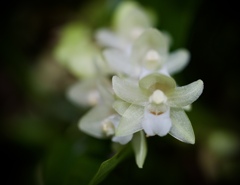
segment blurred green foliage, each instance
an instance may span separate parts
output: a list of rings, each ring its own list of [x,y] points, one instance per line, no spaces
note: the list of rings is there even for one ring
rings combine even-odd
[[[2,12],[1,48],[3,65],[1,69],[1,101],[2,109],[0,137],[2,160],[1,164],[3,171],[0,184],[47,185],[71,185],[88,184],[97,171],[101,163],[113,155],[110,141],[95,139],[80,132],[77,127],[78,119],[89,109],[76,107],[67,100],[65,94],[66,88],[77,80],[50,57],[52,49],[57,42],[59,29],[70,21],[82,21],[94,29],[108,23],[115,8],[120,0],[93,0],[84,2],[75,0],[69,1],[59,0],[61,1],[35,1],[30,3],[26,1],[17,1],[6,4],[6,9]],[[143,169],[137,169],[133,156],[128,158],[117,166],[101,184],[154,184],[220,184],[239,184],[239,116],[238,110],[240,89],[238,83],[240,78],[238,69],[239,35],[240,31],[239,22],[239,14],[235,1],[231,0],[227,2],[223,1],[185,0],[138,0],[142,5],[155,11],[159,21],[157,27],[170,33],[173,40],[172,49],[182,47],[189,49],[192,56],[189,66],[180,74],[176,75],[179,84],[186,84],[200,78],[206,83],[203,95],[193,106],[193,110],[188,113],[196,135],[196,144],[192,146],[180,142],[168,136],[162,138],[154,137],[148,139],[148,155]]]

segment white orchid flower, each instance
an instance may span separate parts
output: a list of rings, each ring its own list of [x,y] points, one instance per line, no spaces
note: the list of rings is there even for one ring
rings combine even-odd
[[[117,142],[121,144],[125,144],[129,142],[132,138],[134,134],[131,134],[127,136],[115,136],[115,130],[119,123],[120,117],[115,111],[112,107],[112,105],[114,101],[113,93],[111,91],[111,87],[107,80],[105,79],[101,79],[101,78],[95,82],[97,86],[97,93],[98,93],[97,97],[100,101],[86,114],[81,118],[78,125],[80,129],[81,130],[86,133],[94,137],[99,138],[111,138],[113,142]],[[85,84],[81,84],[77,85],[70,90],[70,93],[74,91],[76,91],[73,93],[79,92],[79,96],[81,96],[80,92],[81,88],[87,87],[87,82],[86,80]],[[85,98],[75,96],[75,98],[82,101]],[[89,97],[92,94],[88,94]],[[97,98],[93,96],[94,97],[93,99]],[[73,95],[72,98],[73,100]]]
[[[102,139],[111,138],[112,141],[115,142],[119,143],[123,145],[127,143],[132,139],[133,135],[134,134],[132,134],[125,136],[115,136],[115,130],[119,123],[120,117],[118,114],[116,114],[112,108],[105,105],[98,105],[90,110],[88,113],[81,118],[78,125],[80,130],[89,135],[96,138]]]
[[[97,82],[96,78],[90,78],[88,79],[82,80],[70,86],[67,92],[67,97],[70,101],[79,106],[87,107],[89,106],[93,106],[97,105],[101,101],[101,97],[99,92],[97,88]]]
[[[114,108],[122,117],[116,131],[116,136],[123,136],[135,133],[143,129],[147,136],[153,136],[155,135],[164,136],[169,133],[174,137],[184,142],[194,144],[195,142],[195,136],[190,121],[182,108],[191,104],[201,95],[203,88],[203,81],[198,80],[188,85],[180,87],[177,87],[175,81],[171,77],[158,73],[154,73],[142,78],[138,83],[130,79],[126,79],[115,76],[112,78],[113,90],[120,100],[116,100],[113,106]]]
[[[121,136],[116,136],[116,129],[119,125],[119,124],[121,117],[112,107],[113,101],[112,96],[107,96],[110,98],[109,99],[108,103],[103,103],[98,105],[94,107],[86,114],[79,120],[78,126],[80,130],[89,135],[96,138],[103,139],[110,139],[114,142],[119,144],[124,145],[130,142],[131,141],[135,155],[135,159],[137,164],[139,168],[142,168],[147,154],[147,146],[145,136],[142,131],[127,135]],[[123,109],[117,111],[123,114],[124,109],[124,107]],[[127,102],[125,106],[128,106]]]
[[[83,78],[69,87],[67,91],[67,97],[70,101],[79,106],[87,107],[90,106],[96,106],[96,105],[105,101],[108,101],[109,93],[105,93],[111,89],[111,85],[107,78],[106,79],[107,74],[106,70],[103,71],[101,67],[104,67],[98,65],[98,61],[102,59],[98,58],[95,58],[92,63],[94,64],[95,71],[94,76],[86,78]],[[107,88],[107,91],[102,90],[104,86],[105,87]]]
[[[113,20],[113,28],[112,30],[107,28],[102,28],[96,31],[96,39],[98,43],[99,44],[104,47],[107,47],[119,49],[125,53],[129,53],[131,49],[132,44],[134,41],[136,39],[142,34],[145,29],[152,27],[154,20],[137,2],[125,1],[119,5],[115,12]]]
[[[133,44],[130,54],[127,54],[119,50],[113,49],[108,49],[104,50],[103,54],[107,62],[112,70],[117,74],[124,74],[131,77],[137,78],[141,78],[151,73],[156,72],[162,73],[168,75],[172,75],[180,71],[188,64],[190,56],[189,52],[185,49],[179,49],[169,54],[169,38],[163,33],[156,29],[152,28],[147,28],[142,34],[142,35],[137,38]]]

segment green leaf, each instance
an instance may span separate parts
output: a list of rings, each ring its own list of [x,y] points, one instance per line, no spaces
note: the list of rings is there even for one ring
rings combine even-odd
[[[188,117],[184,111],[182,110],[184,109],[172,108],[171,107],[170,115],[172,122],[172,127],[169,133],[171,135],[177,139],[186,143],[194,144],[195,142],[195,137],[193,129],[190,121]]]
[[[145,104],[148,100],[148,98],[141,90],[138,86],[137,82],[129,79],[122,79],[116,76],[115,75],[112,79],[113,89],[117,96],[123,100],[127,102],[136,104],[141,105],[145,105]]]
[[[116,136],[126,136],[134,133],[141,130],[142,128],[141,121],[143,117],[144,113],[144,107],[137,105],[132,104],[124,113],[116,130]]]
[[[39,177],[40,182],[44,182],[44,184],[49,185],[70,185],[68,184],[74,185],[85,184],[89,183],[90,179],[95,175],[94,171],[98,169],[98,168],[101,163],[101,158],[96,158],[94,154],[98,153],[100,155],[105,153],[108,148],[103,145],[102,141],[94,139],[90,137],[86,138],[87,137],[80,137],[76,140],[71,139],[64,137],[60,138],[54,139],[54,142],[49,142],[50,146],[46,151],[41,163],[41,167],[39,166],[39,170],[41,169],[41,177]],[[76,149],[77,146],[80,149]],[[31,172],[35,170],[29,171]]]
[[[142,168],[147,154],[147,146],[145,138],[145,135],[143,131],[141,131],[136,133],[135,133],[133,138],[132,141],[133,148],[135,155],[135,159],[137,164],[139,168]]]
[[[112,170],[121,162],[125,159],[131,154],[132,150],[130,146],[131,145],[127,145],[123,148],[111,158],[103,162],[95,175],[89,184],[90,185],[96,185],[103,181]]]
[[[172,92],[168,97],[168,102],[170,106],[175,107],[184,107],[191,104],[196,100],[197,100],[200,95],[202,94],[203,88],[203,82],[202,80],[198,80],[194,82],[185,86],[180,87],[176,87],[175,91]]]
[[[141,88],[151,92],[156,91],[154,90],[158,89],[166,93],[169,91],[173,90],[176,86],[176,84],[173,78],[170,77],[162,74],[156,73],[154,73],[147,76],[146,76],[139,81],[139,85]]]

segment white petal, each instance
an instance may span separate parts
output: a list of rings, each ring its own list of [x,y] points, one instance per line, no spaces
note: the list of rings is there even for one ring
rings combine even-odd
[[[71,101],[77,105],[84,106],[89,106],[96,105],[99,101],[100,95],[96,87],[96,79],[86,79],[74,84],[71,86],[70,87],[67,92],[67,98]]]
[[[185,111],[191,111],[192,109],[192,104],[189,104],[189,105],[182,107]]]
[[[158,70],[158,73],[165,75],[170,77],[170,76],[169,72],[165,66],[162,67],[162,68]]]
[[[99,103],[101,103],[109,105],[109,107],[111,107],[114,101],[114,94],[112,90],[112,86],[110,81],[106,78],[102,76],[100,76],[96,79],[97,85],[96,83],[98,91],[100,95]]]
[[[106,47],[112,47],[118,49],[125,51],[127,46],[128,48],[129,46],[128,42],[127,42],[123,39],[117,35],[113,32],[107,29],[98,29],[95,35],[97,41],[101,46]]]
[[[157,89],[158,89],[164,92],[165,93],[169,92],[167,91],[171,91],[176,88],[176,84],[173,78],[170,77],[162,74],[157,73],[153,73],[153,74],[148,75],[143,78],[139,81],[139,86],[143,89],[148,91],[153,92]]]
[[[143,61],[142,61],[145,57],[148,51],[152,50],[157,52],[161,57],[163,61],[166,59],[168,52],[168,43],[165,37],[161,32],[156,29],[150,28],[148,28],[137,38],[132,47],[131,59],[130,61],[134,64],[140,64],[140,66]]]
[[[181,109],[173,108],[171,108],[171,114],[170,116],[172,120],[172,127],[169,133],[170,134],[174,137],[181,141],[192,144],[196,143],[195,142],[195,137],[193,129],[190,121],[188,117],[185,112]]]
[[[139,76],[139,79],[141,79],[150,74],[154,71],[150,70],[148,70],[144,68],[141,68]]]
[[[102,122],[104,120],[110,116],[111,114],[112,116],[111,108],[110,108],[106,106],[100,105],[93,108],[86,114],[81,118],[78,124],[79,128],[84,132],[94,137],[99,138],[105,138],[106,136],[103,131]]]
[[[147,154],[147,146],[146,142],[145,135],[142,131],[135,133],[133,138],[132,143],[135,155],[135,159],[137,164],[139,168],[142,168]]]
[[[196,100],[197,100],[200,95],[202,94],[203,88],[203,82],[202,80],[198,80],[194,82],[185,86],[180,87],[176,87],[175,91],[168,95],[168,104],[172,107],[184,107],[191,104]]]
[[[112,79],[113,89],[117,96],[123,100],[129,103],[132,103],[140,105],[145,105],[148,100],[148,96],[147,96],[142,92],[137,83],[138,82],[128,79],[122,79],[116,76],[115,75]]]
[[[123,115],[127,109],[128,109],[131,104],[126,102],[119,99],[117,100],[113,103],[113,107],[118,114]]]
[[[117,128],[119,124],[121,117],[120,115],[116,114],[112,114],[112,115],[108,117],[108,120],[113,124],[114,128]]]
[[[138,3],[133,1],[122,1],[124,2],[120,3],[114,15],[114,24],[115,30],[126,38],[130,40],[133,40],[140,35],[141,31],[137,31],[150,27],[151,27],[153,21],[151,20],[152,16],[151,18]]]
[[[156,72],[167,76],[170,76],[168,72],[166,67],[164,66],[157,71],[153,70],[155,71],[151,70],[148,70],[144,68],[141,68],[140,73],[138,76],[139,76],[139,79],[141,79],[151,74]]]
[[[146,109],[145,108],[144,117],[142,121],[142,125],[143,129],[147,135],[148,136],[155,136],[153,135],[165,136],[169,132],[172,125],[170,117],[170,111],[168,110],[162,114],[160,115],[155,115],[151,113]]]
[[[125,136],[116,136],[112,137],[112,141],[115,142],[119,143],[123,145],[127,144],[128,142],[132,140],[133,134]]]
[[[123,145],[126,144],[132,139],[133,135],[131,134],[132,135],[122,136],[114,136],[112,137],[112,141],[115,142],[119,143]],[[118,127],[121,117],[121,116],[117,114],[114,114],[110,116],[109,115],[108,119],[113,125],[115,129]]]
[[[142,129],[141,122],[141,121],[143,117],[144,111],[144,107],[137,105],[132,104],[124,113],[120,121],[119,125],[116,130],[116,136],[125,136],[130,135]]]
[[[104,50],[103,54],[108,64],[112,70],[113,72],[118,73],[124,73],[129,75],[131,74],[132,68],[129,62],[129,59],[127,55],[123,52],[119,50],[115,49],[106,49],[108,50]]]
[[[178,49],[180,50],[175,51],[169,55],[169,56],[166,63],[165,64],[169,73],[172,74],[174,74],[182,70],[186,67],[188,63],[190,58],[190,54],[187,50],[183,49]]]

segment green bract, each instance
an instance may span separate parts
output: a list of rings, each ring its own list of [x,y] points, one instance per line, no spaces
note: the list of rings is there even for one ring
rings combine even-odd
[[[115,101],[113,108],[122,115],[121,119],[116,131],[116,136],[123,136],[135,133],[136,132],[142,130],[149,136],[158,135],[163,136],[169,133],[174,137],[184,142],[193,144],[195,141],[194,133],[190,122],[183,108],[194,102],[200,95],[203,89],[203,82],[199,80],[183,87],[177,87],[175,82],[171,77],[157,73],[153,73],[141,79],[139,83],[115,76],[112,78],[113,90],[120,100]]]

